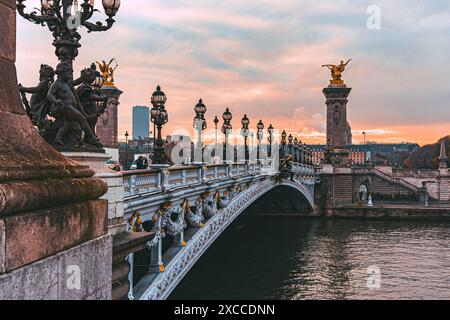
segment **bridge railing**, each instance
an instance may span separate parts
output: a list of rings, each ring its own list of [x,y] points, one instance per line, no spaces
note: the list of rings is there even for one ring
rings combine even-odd
[[[213,182],[242,176],[267,174],[274,175],[278,172],[278,167],[274,164],[272,160],[263,160],[259,161],[216,164],[204,164],[176,167],[163,167],[156,169],[122,171],[123,176],[124,194],[125,198],[135,195],[150,193],[158,193],[164,191],[183,187],[184,188],[208,182]],[[297,173],[314,174],[314,167],[300,163],[293,163],[293,171]]]

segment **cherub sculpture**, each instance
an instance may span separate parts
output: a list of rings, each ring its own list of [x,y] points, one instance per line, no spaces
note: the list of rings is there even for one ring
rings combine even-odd
[[[55,73],[54,69],[50,66],[42,64],[39,71],[40,76],[39,79],[39,84],[35,87],[24,87],[19,83],[19,88],[25,108],[34,126],[38,127],[41,132],[48,123],[47,115],[49,114],[49,108],[50,104],[47,99],[47,95],[50,88],[54,81]],[[27,100],[26,93],[32,94],[30,101]]]

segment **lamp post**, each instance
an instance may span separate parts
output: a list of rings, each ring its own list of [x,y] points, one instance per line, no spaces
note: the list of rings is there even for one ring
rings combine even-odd
[[[151,148],[151,138],[150,138],[152,133],[151,129],[149,132],[148,139],[148,157],[150,160]]]
[[[257,157],[258,161],[260,160],[261,152],[261,143],[264,135],[263,131],[265,126],[264,125],[262,121],[261,119],[257,125],[257,138],[258,142],[257,151]]]
[[[207,123],[204,117],[205,114],[207,110],[206,106],[203,103],[202,99],[200,99],[198,103],[196,105],[194,109],[196,115],[194,118],[194,129],[196,129],[198,134],[196,148],[195,147],[194,157],[195,163],[198,159],[200,161],[199,162],[203,163],[203,150],[202,137],[202,133],[207,127]]]
[[[72,66],[74,60],[78,55],[78,48],[82,46],[78,43],[82,36],[77,32],[78,27],[83,26],[90,32],[99,32],[109,30],[115,23],[114,17],[118,11],[120,6],[120,0],[103,0],[102,2],[105,14],[107,15],[106,24],[99,22],[93,23],[89,22],[93,15],[97,11],[94,7],[94,0],[80,0],[81,4],[79,9],[78,4],[78,0],[41,0],[41,8],[39,14],[35,11],[29,13],[25,13],[26,5],[24,4],[25,0],[17,0],[17,10],[20,15],[27,20],[33,23],[48,27],[49,31],[51,31],[54,38],[53,45],[56,48],[55,53],[60,62],[68,63]]]
[[[217,156],[216,151],[217,153],[218,141],[218,126],[219,120],[217,116],[218,115],[216,115],[213,121],[215,126],[215,145],[214,154],[215,158]]]
[[[298,138],[295,138],[294,141],[294,162],[299,162],[298,160],[299,156],[298,158],[299,151],[298,146],[299,142]]]
[[[287,134],[285,130],[284,129],[281,135],[282,141],[282,145],[285,146],[286,144],[286,142]]]
[[[251,131],[250,138],[251,136],[251,143],[252,157],[254,154],[254,139],[255,135],[254,131]]]
[[[286,155],[285,152],[286,146],[286,142],[287,134],[285,130],[284,129],[281,135],[281,146],[280,159]]]
[[[268,138],[269,145],[268,152],[268,157],[271,158],[272,156],[272,150],[273,138],[274,128],[271,123],[268,128],[269,137]]]
[[[231,122],[232,118],[232,114],[229,110],[229,108],[228,107],[224,113],[223,113],[222,117],[224,121],[224,123],[222,127],[222,132],[225,136],[223,152],[223,160],[226,161],[227,159],[227,152],[229,134],[231,133],[232,127]]]
[[[290,153],[292,156],[293,142],[293,138],[292,134],[289,134],[288,139],[289,154]]]
[[[154,153],[152,159],[152,164],[168,164],[168,160],[165,154],[164,142],[162,138],[162,126],[168,122],[168,114],[165,108],[165,104],[167,100],[166,96],[159,86],[157,86],[156,91],[152,94],[151,101],[153,107],[150,112],[151,116],[151,121],[156,125],[157,131],[157,137],[155,143]]]
[[[128,140],[129,134],[127,130],[125,133],[126,142],[126,146],[125,161],[124,169],[126,170],[128,167]]]
[[[241,121],[242,125],[242,129],[241,133],[244,138],[244,145],[245,161],[247,162],[249,159],[248,144],[247,142],[249,134],[249,125],[250,121],[246,114],[245,114]]]

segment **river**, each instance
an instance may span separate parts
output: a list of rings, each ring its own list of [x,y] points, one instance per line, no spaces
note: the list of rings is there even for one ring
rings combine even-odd
[[[217,299],[281,299],[288,300],[311,299],[450,299],[450,223],[440,222],[352,220],[322,220],[303,218],[291,218],[242,216],[232,224],[207,251],[174,291],[170,299],[212,300]]]

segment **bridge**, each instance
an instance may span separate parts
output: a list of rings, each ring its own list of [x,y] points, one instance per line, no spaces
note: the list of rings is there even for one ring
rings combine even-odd
[[[314,204],[314,191],[317,180],[317,174],[313,166],[296,162],[292,164],[293,179],[279,179],[278,163],[271,160],[263,160],[235,163],[229,163],[208,165],[204,164],[189,166],[123,172],[125,218],[130,219],[135,212],[140,212],[143,226],[156,235],[146,246],[151,250],[148,272],[135,286],[130,288],[129,298],[148,300],[166,299],[170,294],[208,248],[227,228],[239,216],[260,197],[281,186],[287,187],[297,191],[299,199],[308,205],[313,213],[317,214]],[[163,242],[167,238],[173,239],[172,243],[163,250]],[[130,272],[130,283],[133,283],[133,273]],[[133,254],[128,258],[131,265],[133,261]]]

